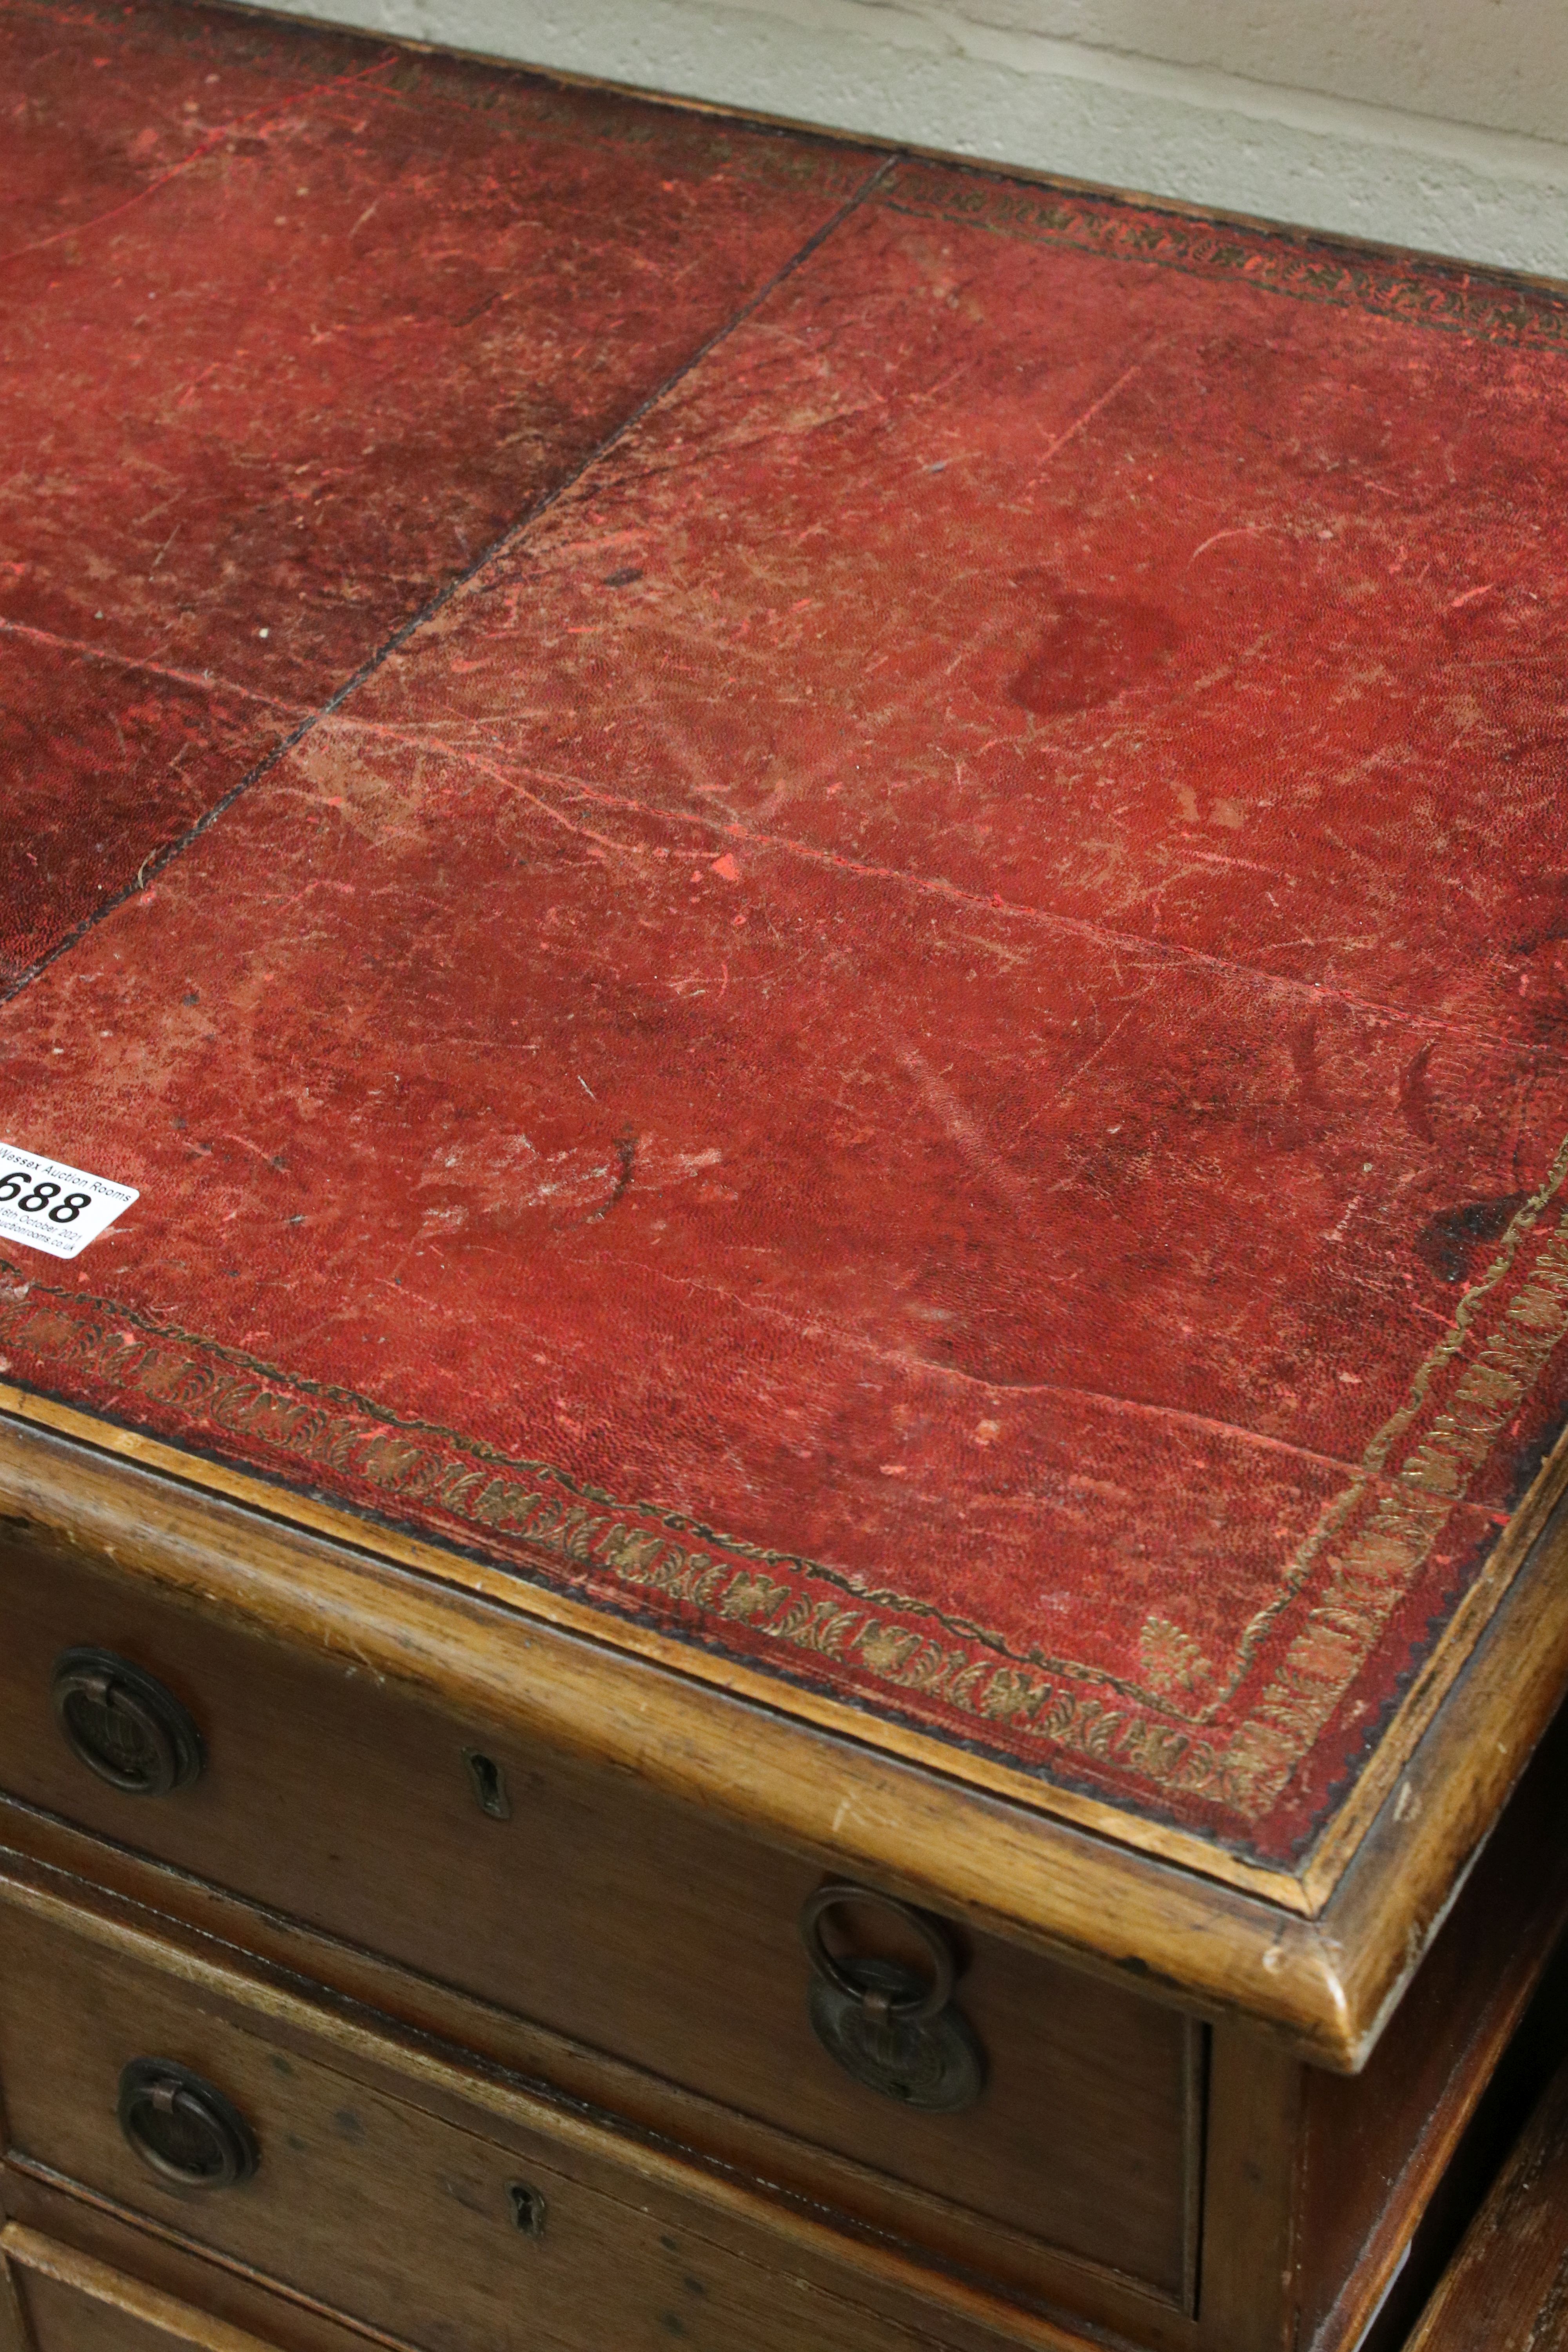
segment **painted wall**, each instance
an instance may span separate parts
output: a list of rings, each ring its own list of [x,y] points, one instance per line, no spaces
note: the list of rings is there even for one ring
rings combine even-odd
[[[1249,79],[1562,142],[1568,139],[1568,10],[1560,0],[983,0],[960,13],[1001,27],[1245,77]]]
[[[286,0],[302,13],[577,72],[1568,278],[1568,0]]]

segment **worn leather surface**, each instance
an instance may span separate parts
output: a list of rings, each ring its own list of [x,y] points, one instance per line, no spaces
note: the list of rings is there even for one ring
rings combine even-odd
[[[176,857],[28,982],[0,1018],[0,1118],[8,1139],[140,1187],[141,1202],[72,1267],[15,1253],[0,1307],[9,1376],[463,1546],[722,1654],[896,1719],[1280,1863],[1302,1854],[1477,1579],[1563,1416],[1568,1280],[1563,764],[1568,725],[1568,308],[1549,295],[907,162],[868,186],[868,160],[784,141],[761,178],[689,163],[681,236],[648,250],[640,144],[762,137],[628,107],[561,198],[602,289],[703,255],[668,345],[584,289],[584,345],[613,376],[591,418],[518,462],[529,495],[699,338],[700,296],[731,316],[715,346],[330,709],[366,646],[458,558],[438,526],[494,533],[506,477],[475,375],[407,373],[418,462],[348,468],[282,650],[242,626],[266,562],[220,551],[234,476],[201,476],[206,528],[187,559],[204,692],[170,685],[174,624],[119,551],[100,630],[140,729],[119,761],[82,695],[68,551],[37,482],[8,490],[18,544],[49,551],[16,651],[39,729],[68,764],[20,763],[64,876],[11,899],[15,925],[78,919],[96,795],[110,863],[142,855],[135,774],[243,775],[261,692],[322,715]],[[563,131],[526,79],[461,68],[467,113],[440,88],[389,98],[355,153],[405,184],[408,111],[507,131],[517,179],[441,233],[542,319],[563,282],[500,226],[555,168]],[[320,368],[338,431],[401,379],[351,334]],[[149,348],[113,310],[93,324],[104,421]],[[111,551],[131,548],[130,509],[78,452],[63,471]],[[319,319],[357,282],[327,266],[353,213],[320,211]],[[745,316],[747,270],[777,269],[859,185],[860,200]],[[234,436],[254,434],[262,333],[231,393]],[[447,248],[432,226],[406,259],[411,304]],[[321,416],[303,397],[279,412],[301,449]]]
[[[9,826],[0,845],[0,985],[36,961],[197,821],[448,583],[522,519],[765,286],[865,178],[876,160],[826,142],[800,141],[291,26],[167,5],[36,7],[18,0],[0,12],[0,441],[8,456],[0,481],[0,773],[26,779],[29,861]],[[106,780],[95,740],[120,730],[137,744]]]

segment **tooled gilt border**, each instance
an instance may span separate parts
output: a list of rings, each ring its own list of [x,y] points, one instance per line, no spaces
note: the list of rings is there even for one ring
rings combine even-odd
[[[1349,309],[1399,322],[1464,333],[1479,340],[1547,350],[1568,350],[1568,298],[1481,269],[1472,272],[1440,260],[1356,251],[1332,240],[1244,226],[1003,177],[980,167],[905,163],[872,200],[876,207],[1121,261],[1174,268],[1190,275],[1242,278],[1263,290],[1310,303]]]
[[[0,1260],[0,1345],[211,1428],[303,1465],[483,1544],[520,1545],[587,1595],[734,1634],[884,1686],[890,1705],[1054,1748],[1260,1821],[1331,1720],[1507,1423],[1518,1414],[1568,1328],[1568,1207],[1555,1202],[1568,1171],[1567,1139],[1542,1186],[1518,1212],[1493,1258],[1363,1454],[1361,1466],[1292,1554],[1271,1600],[1252,1618],[1223,1675],[1189,1634],[1157,1612],[1142,1628],[1142,1684],[1010,1643],[1005,1635],[893,1590],[868,1587],[834,1567],[742,1541],[653,1503],[629,1506],[549,1465],[521,1460],[438,1424],[400,1419],[353,1391],[295,1377],[221,1343],[160,1323],[116,1302],[38,1284]],[[1312,1584],[1315,1596],[1229,1737],[1214,1727],[1286,1609]]]

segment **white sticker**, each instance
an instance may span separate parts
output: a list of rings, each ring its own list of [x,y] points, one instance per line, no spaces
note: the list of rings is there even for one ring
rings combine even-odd
[[[73,1258],[140,1197],[138,1192],[45,1157],[0,1143],[0,1244],[14,1241],[59,1258]]]

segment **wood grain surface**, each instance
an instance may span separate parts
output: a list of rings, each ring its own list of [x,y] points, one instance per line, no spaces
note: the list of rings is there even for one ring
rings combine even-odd
[[[976,2108],[957,2116],[914,2114],[852,2082],[821,2050],[806,2020],[811,1975],[796,1920],[821,1872],[689,1807],[515,1737],[499,1739],[356,1674],[257,1641],[53,1559],[45,1576],[32,1559],[0,1549],[0,1609],[8,1634],[0,1670],[0,1786],[178,1865],[788,2134],[799,2152],[784,2178],[802,2193],[826,2196],[820,2150],[864,2168],[853,2206],[861,2219],[918,2236],[978,2268],[1037,2284],[1037,2244],[1087,2257],[1180,2302],[1193,2267],[1197,2140],[1195,2023],[1173,2008],[989,1936],[963,1935],[959,2004],[987,2052],[990,2085]],[[84,1638],[141,1663],[192,1707],[207,1759],[199,1781],[167,1800],[140,1801],[104,1786],[66,1747],[47,1703],[54,1657]],[[855,1948],[925,1969],[928,1958],[879,1906],[865,1904],[838,1923]],[[510,1806],[505,1821],[481,1811],[464,1757],[480,1742]]]
[[[780,2272],[770,2278],[645,2206],[627,2176],[618,2196],[587,2182],[559,2145],[512,2122],[503,2142],[484,2135],[479,2115],[453,2120],[345,2068],[340,2053],[280,2046],[256,2013],[242,2017],[156,1970],[106,1965],[101,1950],[10,1911],[4,1925],[7,1984],[23,1998],[0,2021],[11,2164],[76,2181],[90,2193],[384,2334],[442,2352],[458,2340],[480,2352],[512,2352],[536,2337],[577,2347],[612,2340],[652,2352],[674,2336],[702,2352],[722,2352],[737,2336],[760,2347],[817,2343],[825,2352],[898,2352],[907,2335]],[[247,2117],[262,2150],[255,2178],[229,2190],[193,2191],[165,2186],[124,2143],[113,2118],[119,2069],[132,2054],[175,2057],[219,2088]],[[526,2234],[515,2222],[521,2191],[543,2200],[543,2228]]]
[[[1407,2352],[1560,2352],[1568,2343],[1568,2067],[1562,2069],[1550,2084],[1518,2147],[1480,2212],[1410,2341]]]
[[[674,2240],[697,2239],[752,2278],[782,2273],[827,2312],[851,2305],[900,2337],[935,2333],[954,2352],[993,2352],[999,2340],[1047,2352],[1078,2344],[1085,2320],[1163,2352],[1186,2352],[1194,2323],[1143,2288],[1061,2258],[1048,2299],[1012,2294],[883,2231],[852,2228],[814,2201],[693,2155],[436,2039],[144,1908],[10,1854],[0,1875],[0,1937],[8,1954],[33,1956],[11,1976],[28,1991],[26,2012],[0,2009],[0,2061],[14,2072],[20,2049],[25,2100],[6,2116],[10,2154],[0,2170],[0,2204],[10,2217],[209,2306],[181,2265],[189,2258],[226,2264],[225,2276],[257,2278],[306,2310],[342,2314],[345,2297],[332,2287],[333,2219],[325,2209],[312,2226],[325,2283],[316,2289],[236,2243],[219,2243],[203,2215],[218,2199],[164,2191],[122,2146],[101,2096],[73,2099],[64,2118],[48,2054],[28,2050],[27,2013],[70,2014],[66,2069],[93,2068],[81,2048],[107,2030],[81,2020],[83,1981],[107,1986],[103,2008],[113,2019],[165,2017],[184,2050],[164,2051],[226,2088],[233,2053],[257,2050],[348,2080],[369,2096],[511,2154],[516,2179],[550,2171],[585,2194],[590,2213],[630,2203]],[[339,2163],[352,2160],[354,2142],[331,2130],[311,2161],[329,2206]],[[25,2138],[59,2130],[94,2179],[29,2153]],[[58,1956],[73,1993],[33,1999],[39,1951]],[[261,2087],[273,2118],[289,2083],[269,2062]],[[254,2328],[246,2305],[229,2303],[228,2315]],[[308,2332],[299,2352],[318,2352]]]

